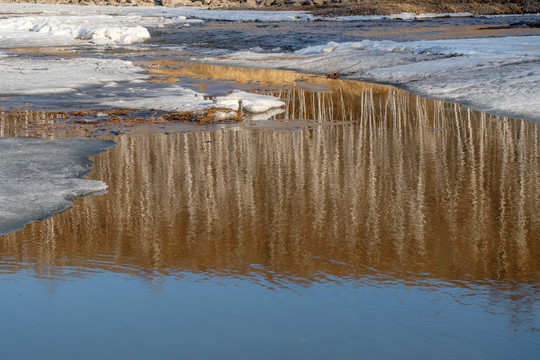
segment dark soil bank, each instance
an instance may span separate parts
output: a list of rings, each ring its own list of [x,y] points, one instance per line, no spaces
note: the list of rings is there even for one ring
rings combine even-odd
[[[536,0],[396,0],[0,0],[0,2],[21,3],[47,3],[93,5],[152,6],[208,6],[214,8],[232,8],[276,10],[297,9],[311,10],[320,15],[333,16],[352,15],[394,14],[403,12],[418,13],[451,13],[470,12],[476,14],[509,14],[540,13],[540,1]]]

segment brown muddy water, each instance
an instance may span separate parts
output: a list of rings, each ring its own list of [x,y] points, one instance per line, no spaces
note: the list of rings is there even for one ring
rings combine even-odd
[[[540,125],[487,114],[447,103],[425,99],[394,88],[349,81],[329,80],[266,70],[251,70],[219,78],[247,83],[247,87],[281,96],[287,103],[286,111],[271,121],[203,126],[188,124],[153,124],[131,127],[120,136],[106,135],[119,145],[95,157],[90,178],[105,181],[110,187],[106,195],[77,199],[72,209],[0,238],[0,292],[5,307],[0,312],[0,358],[11,359],[41,358],[50,359],[179,359],[403,359],[536,359],[540,351]],[[29,112],[24,115],[0,117],[2,136],[15,135],[23,127],[50,123],[42,112]],[[205,78],[227,68],[191,66],[187,71]],[[39,135],[53,138],[80,135],[80,129],[56,131],[48,128]]]

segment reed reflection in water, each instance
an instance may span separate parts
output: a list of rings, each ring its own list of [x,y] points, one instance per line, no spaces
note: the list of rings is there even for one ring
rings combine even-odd
[[[535,285],[540,276],[540,177],[540,126],[529,122],[498,117],[441,102],[428,100],[386,87],[353,84],[321,95],[305,89],[281,90],[288,102],[287,117],[323,120],[354,119],[350,123],[291,130],[248,129],[166,134],[126,135],[113,138],[119,145],[96,158],[91,177],[109,183],[109,194],[78,200],[73,209],[42,222],[31,223],[22,231],[0,237],[1,271],[9,273],[28,268],[40,276],[58,277],[102,270],[132,273],[141,276],[179,275],[186,271],[260,278],[273,282],[306,284],[329,279],[361,279],[367,275],[412,280],[425,277],[446,281],[511,280]]]

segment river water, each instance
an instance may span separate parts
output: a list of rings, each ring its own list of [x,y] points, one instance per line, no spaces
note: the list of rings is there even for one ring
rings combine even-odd
[[[269,121],[201,126],[189,124],[142,125],[123,130],[124,134],[100,136],[118,144],[95,158],[89,178],[108,183],[108,194],[78,199],[69,210],[0,237],[0,359],[216,359],[399,359],[536,359],[540,351],[540,125],[531,122],[482,113],[453,104],[426,99],[395,88],[343,80],[333,80],[273,70],[246,70],[206,65],[194,65],[155,71],[156,79],[178,78],[220,91],[230,86],[273,94],[286,100],[286,110]],[[30,110],[0,117],[2,136],[23,136],[28,127],[50,125],[46,113]],[[81,135],[77,130],[55,130],[48,127],[39,136],[61,138]]]

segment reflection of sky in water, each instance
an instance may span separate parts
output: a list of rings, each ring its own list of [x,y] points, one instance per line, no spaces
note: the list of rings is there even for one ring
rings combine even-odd
[[[540,207],[539,126],[533,123],[484,114],[455,105],[423,99],[392,88],[345,81],[332,81],[320,92],[310,90],[309,84],[275,91],[288,102],[284,117],[340,123],[289,130],[244,125],[207,132],[181,132],[110,137],[119,144],[96,158],[91,177],[109,183],[108,195],[77,200],[73,209],[0,238],[1,358],[95,358],[193,358],[288,358],[535,359],[540,349],[538,236]],[[10,135],[9,119],[1,118],[2,128]],[[264,71],[267,84],[280,74]]]
[[[256,359],[340,358],[423,359],[535,359],[540,347],[538,332],[540,322],[533,314],[538,312],[538,299],[534,288],[525,286],[515,291],[497,290],[490,286],[480,286],[469,289],[441,286],[407,286],[403,283],[355,282],[343,281],[339,285],[323,282],[304,287],[291,284],[288,289],[273,289],[232,278],[206,278],[202,275],[187,275],[184,279],[161,277],[156,283],[126,276],[103,273],[74,281],[44,280],[21,277],[3,283],[0,291],[3,307],[0,325],[0,355],[5,359],[30,359],[38,356],[44,359],[87,359],[110,358],[143,359],[206,359],[213,358]]]

